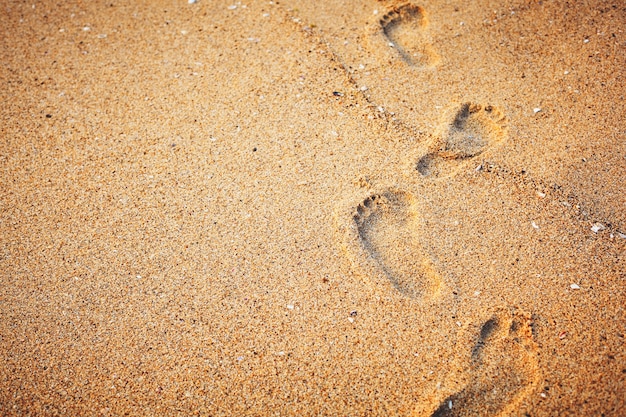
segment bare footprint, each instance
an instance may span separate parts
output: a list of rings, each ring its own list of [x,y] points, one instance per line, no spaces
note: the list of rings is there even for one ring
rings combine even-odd
[[[423,67],[431,67],[435,65],[439,62],[439,56],[434,50],[425,32],[428,22],[425,10],[421,7],[409,3],[405,3],[392,9],[380,19],[380,25],[389,47],[393,48],[408,65]]]
[[[513,312],[507,309],[500,309],[478,328],[469,329],[475,334],[469,367],[465,372],[465,386],[454,394],[446,398],[431,415],[432,417],[455,416],[494,416],[507,415],[517,410],[521,402],[535,387],[539,380],[537,356],[537,347],[532,337],[531,320],[528,314]]]
[[[348,241],[355,241],[351,250],[357,254],[353,261],[356,265],[366,266],[365,274],[374,278],[381,276],[397,290],[410,297],[422,299],[435,296],[441,290],[442,280],[435,270],[418,239],[418,215],[414,195],[403,191],[389,190],[382,193],[371,195],[360,204],[352,215],[353,224],[348,235]]]
[[[445,118],[433,144],[429,148],[428,153],[420,158],[416,166],[417,171],[422,175],[428,177],[435,177],[448,176],[456,172],[464,162],[503,142],[508,136],[508,123],[506,118],[500,110],[493,106],[484,106],[472,103],[465,103],[450,112]]]

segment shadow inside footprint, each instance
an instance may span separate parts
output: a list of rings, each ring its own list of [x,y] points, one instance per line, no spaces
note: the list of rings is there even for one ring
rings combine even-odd
[[[537,348],[533,340],[529,316],[501,310],[482,325],[472,351],[467,385],[461,390],[445,399],[432,415],[433,417],[452,416],[474,416],[478,415],[493,416],[509,413],[517,409],[521,400],[525,397],[538,381],[538,365],[536,355]]]
[[[398,191],[387,191],[387,192],[370,196],[357,208],[357,212],[354,216],[360,242],[362,246],[380,269],[397,290],[404,294],[415,298],[434,295],[439,289],[442,283],[441,279],[434,270],[418,239],[418,230],[417,213],[414,197],[409,193]]]
[[[490,148],[504,141],[507,136],[507,119],[500,110],[492,106],[483,106],[471,103],[465,103],[455,110],[444,122],[437,136],[437,142],[431,146],[431,151],[419,159],[416,165],[416,169],[422,176],[439,177],[454,173],[462,162],[474,158]]]
[[[426,37],[424,30],[428,23],[426,16],[425,10],[421,7],[410,4],[404,4],[393,9],[381,18],[380,23],[384,34],[390,46],[395,48],[404,61],[411,65],[424,66],[433,66],[439,61],[439,57],[435,52]]]

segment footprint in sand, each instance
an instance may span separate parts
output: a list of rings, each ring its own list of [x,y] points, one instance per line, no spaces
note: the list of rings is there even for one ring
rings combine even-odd
[[[379,23],[388,46],[394,49],[404,61],[410,65],[420,67],[431,67],[436,65],[440,60],[439,56],[432,47],[425,30],[428,24],[428,21],[425,10],[421,7],[406,3],[393,8],[380,19]]]
[[[464,380],[464,386],[441,402],[436,410],[430,415],[434,417],[453,416],[494,416],[507,415],[518,409],[521,402],[535,387],[539,381],[539,374],[537,356],[537,347],[532,337],[531,319],[528,314],[501,308],[478,328],[471,328],[473,348],[472,346],[469,367],[463,372],[464,376],[455,380]]]
[[[416,165],[416,169],[423,177],[446,177],[454,174],[468,161],[504,141],[508,135],[507,119],[501,111],[493,106],[484,106],[472,103],[465,103],[449,112],[446,116],[439,131],[436,135],[436,140],[430,145],[427,153],[419,159]]]
[[[435,296],[440,290],[442,281],[431,263],[418,239],[418,212],[414,195],[406,192],[394,190],[387,191],[369,196],[358,206],[352,216],[353,223],[349,229],[352,235],[348,235],[348,242],[353,242],[351,252],[358,254],[354,262],[357,266],[367,265],[365,273],[372,278],[381,277],[380,281],[389,283],[401,293],[414,298],[422,299]]]

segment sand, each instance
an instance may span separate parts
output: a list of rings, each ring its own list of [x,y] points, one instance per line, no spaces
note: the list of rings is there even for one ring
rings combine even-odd
[[[0,16],[0,402],[1,415],[530,415],[626,415],[625,285],[626,206],[625,49],[626,8],[621,2],[507,1],[394,3],[390,1],[187,1],[115,2],[4,2]]]

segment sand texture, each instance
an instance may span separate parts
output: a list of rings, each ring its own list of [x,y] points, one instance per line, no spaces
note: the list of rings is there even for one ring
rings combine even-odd
[[[66,1],[3,1],[0,19],[0,415],[329,416],[626,416],[626,5],[621,1],[506,0],[502,1],[284,0],[275,1],[163,0],[140,2]]]

